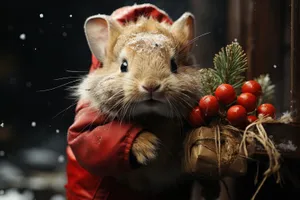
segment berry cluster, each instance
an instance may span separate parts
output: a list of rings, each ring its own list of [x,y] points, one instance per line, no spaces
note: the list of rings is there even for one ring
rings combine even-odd
[[[226,120],[231,125],[239,128],[243,128],[249,124],[257,120],[257,116],[267,116],[275,118],[275,109],[273,105],[267,103],[257,106],[258,99],[262,93],[262,89],[260,84],[253,80],[251,80],[244,83],[241,88],[241,93],[237,96],[235,90],[233,86],[229,84],[222,84],[217,87],[213,95],[207,95],[201,98],[198,104],[192,111],[190,114],[189,119],[190,124],[194,127],[198,127],[206,124],[214,118],[219,117]]]

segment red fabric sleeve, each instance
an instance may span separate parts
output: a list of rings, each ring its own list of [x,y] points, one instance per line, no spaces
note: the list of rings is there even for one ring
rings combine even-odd
[[[74,123],[69,128],[67,140],[79,164],[85,169],[92,174],[102,176],[116,176],[121,173],[128,170],[131,168],[129,163],[130,151],[133,141],[141,129],[130,124],[126,124],[114,121],[104,124],[105,119],[96,111],[90,108],[87,103],[78,102]]]

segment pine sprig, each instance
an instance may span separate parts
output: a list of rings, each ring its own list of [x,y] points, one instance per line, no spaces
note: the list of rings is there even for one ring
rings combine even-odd
[[[214,60],[214,67],[213,72],[216,78],[216,82],[219,84],[225,83],[230,84],[236,89],[240,87],[245,80],[245,76],[242,76],[242,73],[246,71],[247,67],[247,58],[241,46],[236,42],[232,42],[232,44],[228,45],[224,48],[223,47],[219,53],[215,55]]]
[[[238,91],[241,86],[245,80],[245,75],[244,77],[242,73],[246,71],[247,67],[247,58],[241,46],[236,42],[232,42],[232,43],[221,49],[219,53],[215,55],[213,63],[215,67],[206,69],[201,69],[202,74],[201,78],[203,94],[208,95],[213,94],[216,89],[220,84],[225,83],[230,84]]]

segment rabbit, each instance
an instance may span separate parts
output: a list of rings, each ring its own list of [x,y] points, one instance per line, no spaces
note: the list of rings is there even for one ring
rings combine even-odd
[[[138,167],[134,170],[119,177],[120,181],[128,184],[133,188],[139,190],[159,190],[176,183],[184,174],[182,167],[183,143],[186,133],[184,126],[191,111],[201,97],[201,70],[194,65],[195,60],[191,53],[193,45],[191,41],[195,36],[195,20],[193,14],[186,12],[172,24],[158,21],[150,17],[140,17],[134,22],[129,22],[122,25],[108,15],[97,15],[87,18],[84,27],[86,36],[90,50],[102,64],[102,67],[84,77],[76,89],[75,94],[78,98],[89,101],[92,107],[97,110],[109,120],[116,120],[120,122],[129,122],[142,127],[144,131],[137,136],[132,146],[131,153]]]

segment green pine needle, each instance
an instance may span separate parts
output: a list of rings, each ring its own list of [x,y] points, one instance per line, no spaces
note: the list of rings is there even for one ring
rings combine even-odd
[[[240,88],[245,80],[245,76],[241,75],[247,70],[247,58],[241,46],[237,42],[233,42],[222,49],[219,53],[215,55],[214,60],[214,68],[206,69],[202,69],[203,76],[202,77],[203,90],[204,95],[213,94],[215,90],[220,84],[225,83],[230,84],[237,90]]]
[[[245,80],[245,76],[241,74],[246,71],[247,67],[247,58],[242,48],[237,42],[233,42],[232,44],[228,45],[224,48],[223,47],[219,53],[215,55],[214,60],[214,68],[213,70],[218,80],[219,84],[225,83],[230,84],[236,89],[240,87]]]

